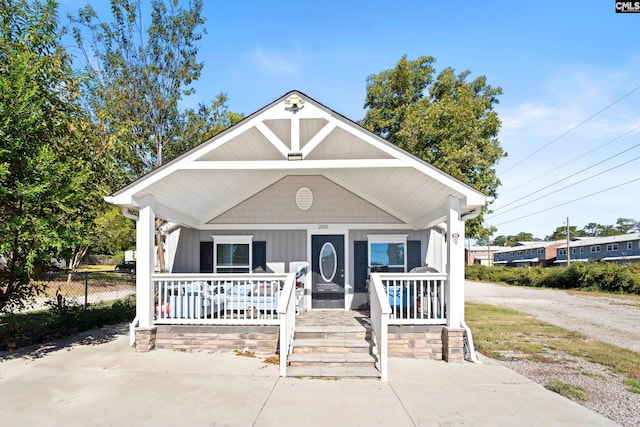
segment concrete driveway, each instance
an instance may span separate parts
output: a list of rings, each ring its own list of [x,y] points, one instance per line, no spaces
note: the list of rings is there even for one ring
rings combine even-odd
[[[605,426],[617,424],[536,384],[491,360],[485,359],[481,365],[398,359],[390,359],[390,380],[386,382],[375,380],[315,380],[278,377],[278,366],[266,364],[261,358],[240,357],[231,353],[185,352],[158,350],[147,353],[137,353],[129,347],[125,326],[88,332],[71,340],[47,347],[20,352],[0,354],[0,420],[4,426],[187,426],[391,426]]]

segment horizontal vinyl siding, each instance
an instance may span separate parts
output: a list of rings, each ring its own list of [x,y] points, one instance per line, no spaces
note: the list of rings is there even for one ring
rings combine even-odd
[[[179,237],[175,253],[174,262],[172,272],[177,273],[199,272],[199,249],[201,241],[211,241],[213,235],[252,235],[254,241],[266,241],[266,255],[267,265],[277,263],[283,267],[285,272],[289,272],[289,261],[306,261],[306,230],[261,230],[253,232],[244,231],[240,232],[230,231],[195,230],[183,228],[179,233]]]
[[[215,224],[270,224],[349,223],[401,223],[400,220],[326,178],[319,176],[290,176],[283,179],[220,215],[208,223]],[[308,210],[300,210],[296,204],[296,193],[302,187],[308,187],[313,195],[313,204]]]

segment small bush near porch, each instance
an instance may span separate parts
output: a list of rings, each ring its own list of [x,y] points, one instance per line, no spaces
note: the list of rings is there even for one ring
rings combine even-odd
[[[131,321],[135,316],[135,298],[131,297],[123,299],[107,301],[90,304],[86,307],[78,304],[51,304],[48,309],[43,309],[29,312],[4,314],[0,316],[0,350],[11,350],[29,345],[43,343],[79,332],[108,325]]]

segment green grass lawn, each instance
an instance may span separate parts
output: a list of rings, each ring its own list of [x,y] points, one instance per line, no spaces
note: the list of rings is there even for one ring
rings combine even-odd
[[[629,350],[588,338],[581,334],[540,321],[527,314],[504,308],[481,304],[466,303],[465,318],[473,333],[475,343],[479,351],[489,357],[499,360],[508,360],[512,358],[536,360],[550,360],[550,351],[561,352],[602,365],[622,374],[632,381],[640,380],[640,354]],[[509,356],[515,352],[517,355]]]

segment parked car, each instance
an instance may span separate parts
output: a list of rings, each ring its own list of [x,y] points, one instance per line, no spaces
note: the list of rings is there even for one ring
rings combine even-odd
[[[136,270],[136,261],[130,260],[132,261],[126,261],[117,265],[116,264],[115,271],[117,272],[124,273],[135,274]]]

